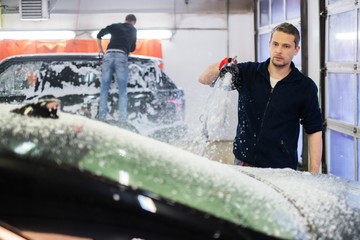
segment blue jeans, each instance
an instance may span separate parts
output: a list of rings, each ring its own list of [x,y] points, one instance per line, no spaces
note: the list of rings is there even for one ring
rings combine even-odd
[[[105,121],[108,110],[108,97],[113,74],[115,73],[115,78],[117,82],[119,97],[119,101],[118,105],[119,109],[119,120],[120,124],[126,123],[127,115],[127,104],[128,100],[127,95],[128,71],[128,57],[126,53],[120,52],[108,52],[103,56],[102,69],[101,89],[100,93],[99,116],[99,120]]]

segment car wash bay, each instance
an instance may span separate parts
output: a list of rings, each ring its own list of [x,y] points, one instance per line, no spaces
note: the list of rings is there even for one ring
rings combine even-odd
[[[212,159],[228,163],[233,162],[232,149],[232,140],[235,134],[237,119],[237,93],[218,91],[198,83],[199,74],[210,64],[219,61],[226,56],[237,56],[238,61],[264,61],[268,54],[268,41],[271,28],[282,21],[288,21],[299,27],[302,36],[301,53],[294,61],[298,68],[314,80],[319,88],[319,95],[326,124],[324,135],[324,148],[323,171],[348,179],[359,181],[359,121],[360,115],[358,95],[360,45],[359,40],[359,6],[352,1],[331,0],[327,1],[273,0],[244,1],[188,0],[151,0],[125,1],[107,0],[101,1],[91,0],[60,0],[40,1],[40,15],[29,17],[21,4],[28,1],[1,0],[1,38],[10,40],[2,35],[21,31],[25,36],[10,37],[14,45],[6,45],[6,49],[18,47],[13,40],[22,41],[28,39],[30,35],[28,31],[39,31],[46,34],[31,41],[42,41],[63,43],[70,39],[63,39],[68,32],[72,40],[87,42],[88,49],[80,50],[93,52],[97,49],[89,46],[97,41],[93,38],[93,33],[114,22],[122,22],[127,13],[135,14],[138,20],[136,26],[139,31],[169,30],[171,36],[164,37],[152,36],[161,47],[161,57],[163,61],[163,69],[185,93],[186,103],[186,112],[185,117],[188,128],[186,136],[182,139],[178,139],[174,144]],[[305,169],[307,165],[307,155],[306,138],[299,140],[299,155]],[[61,38],[49,40],[45,38],[65,30]],[[64,48],[55,47],[49,49],[54,52],[65,51]],[[0,48],[2,53],[6,51],[3,43]]]

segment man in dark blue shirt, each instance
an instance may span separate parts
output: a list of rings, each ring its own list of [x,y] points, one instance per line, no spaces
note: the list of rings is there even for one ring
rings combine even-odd
[[[246,166],[277,168],[288,168],[297,169],[298,162],[297,145],[299,134],[300,122],[303,126],[308,136],[310,163],[308,171],[318,173],[320,169],[322,154],[322,136],[323,122],[319,106],[317,86],[311,79],[304,75],[297,69],[292,61],[293,57],[299,53],[300,33],[292,24],[282,23],[273,29],[269,42],[270,58],[264,62],[254,62],[234,63],[230,72],[231,88],[239,91],[238,106],[238,122],[236,135],[233,146],[233,152],[235,156],[235,164]],[[224,81],[224,77],[219,78],[219,74],[223,72],[223,65],[228,65],[229,59],[218,64],[210,65],[200,76],[199,81],[204,84],[211,84],[217,81]]]
[[[97,36],[97,41],[99,49],[99,53],[103,55],[101,87],[99,109],[99,119],[106,122],[106,117],[108,110],[108,96],[113,74],[115,73],[119,95],[119,118],[120,126],[126,126],[127,114],[127,101],[128,103],[127,94],[128,70],[128,55],[136,49],[137,31],[134,26],[136,23],[136,18],[132,13],[126,16],[124,23],[114,23],[100,30]],[[105,54],[104,53],[102,45],[102,37],[108,34],[112,35]]]

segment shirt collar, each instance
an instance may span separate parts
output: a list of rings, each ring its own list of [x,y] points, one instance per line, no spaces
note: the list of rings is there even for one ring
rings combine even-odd
[[[270,62],[270,58],[269,57],[266,61],[262,62],[258,65],[257,71],[261,74],[268,79],[270,79],[270,75],[268,70],[268,66]],[[295,65],[292,61],[290,67],[291,68],[291,72],[288,74],[289,75],[282,80],[287,81],[294,81],[301,78],[298,77],[300,74],[299,70],[295,67]]]

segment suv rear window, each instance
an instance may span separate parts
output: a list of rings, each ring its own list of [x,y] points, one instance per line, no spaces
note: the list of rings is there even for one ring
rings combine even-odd
[[[40,60],[38,61],[9,61],[3,69],[0,69],[0,96],[29,95],[36,93],[42,93],[49,88],[60,88],[76,86],[84,86],[88,87],[93,86],[98,88],[100,84],[101,72],[101,61],[92,60],[56,61],[50,61]],[[152,60],[129,58],[129,76],[128,87],[136,89],[147,89],[151,90],[172,89],[176,89],[176,86],[169,77],[156,66]]]
[[[23,62],[16,62],[0,74],[0,96],[8,96],[22,94],[33,94],[37,92],[42,92],[50,88],[64,88],[64,86],[79,86],[84,85],[88,86],[95,85],[99,85],[100,64],[92,61],[74,61],[70,62],[56,61],[49,62],[43,61]]]

